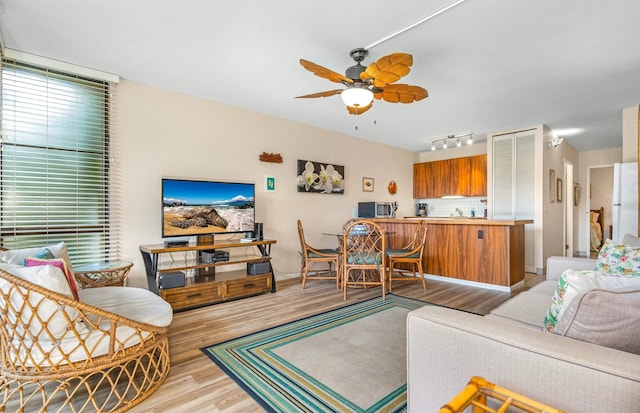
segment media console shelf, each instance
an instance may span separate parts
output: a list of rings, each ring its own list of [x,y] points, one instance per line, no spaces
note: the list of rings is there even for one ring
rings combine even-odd
[[[149,289],[171,304],[174,311],[197,307],[267,292],[276,292],[276,285],[270,255],[271,245],[275,244],[277,240],[258,240],[250,242],[242,242],[231,240],[216,243],[167,247],[163,245],[140,245],[140,250],[144,261]],[[193,277],[187,277],[184,287],[168,288],[158,288],[158,278],[161,273],[194,270],[200,274]],[[256,253],[250,253],[239,255],[231,254],[228,260],[209,262],[203,262],[202,255],[212,250],[221,251],[227,251],[236,248],[255,249]],[[266,263],[268,267],[268,272],[251,276],[245,269],[228,271],[215,271],[216,267],[243,263]],[[173,259],[169,262],[161,262],[161,254],[183,253],[185,258]]]

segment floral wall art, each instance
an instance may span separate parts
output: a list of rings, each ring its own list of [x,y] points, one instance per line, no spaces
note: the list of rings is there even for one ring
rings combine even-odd
[[[332,194],[344,194],[344,166],[330,164],[303,160],[297,160],[297,182],[298,192],[306,192]]]

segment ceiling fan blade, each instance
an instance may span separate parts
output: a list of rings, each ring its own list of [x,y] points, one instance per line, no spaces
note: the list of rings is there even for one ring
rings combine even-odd
[[[338,73],[319,65],[309,61],[300,58],[300,63],[303,67],[316,75],[320,77],[325,78],[333,82],[340,83],[345,83],[350,84],[354,83],[354,81]]]
[[[349,113],[350,114],[354,115],[358,115],[363,113],[367,111],[372,107],[373,103],[372,101],[369,105],[362,107],[358,107],[348,106],[346,107]]]
[[[333,90],[321,92],[310,94],[308,95],[298,96],[295,98],[310,98],[327,97],[339,94],[345,89],[336,89],[338,90]]]
[[[382,99],[387,102],[394,103],[410,103],[421,100],[429,96],[427,90],[421,87],[405,84],[394,84],[392,85],[388,85],[381,91],[373,95],[377,99]]]
[[[365,81],[373,78],[373,85],[377,87],[383,87],[388,84],[395,82],[410,72],[410,67],[413,63],[413,59],[412,55],[404,53],[395,53],[383,57],[368,66],[365,71],[361,73],[361,80]]]

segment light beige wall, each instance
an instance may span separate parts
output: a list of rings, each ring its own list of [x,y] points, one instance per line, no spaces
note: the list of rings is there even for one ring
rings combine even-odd
[[[138,249],[140,244],[161,243],[161,178],[165,176],[206,179],[256,181],[256,220],[264,223],[265,237],[278,240],[272,250],[273,264],[277,276],[299,272],[299,243],[295,220],[302,219],[308,242],[321,247],[333,247],[337,242],[334,236],[321,235],[322,231],[336,231],[350,217],[358,201],[398,201],[400,215],[412,215],[414,211],[412,195],[412,166],[418,158],[416,153],[339,134],[131,82],[124,80],[118,87],[117,109],[118,123],[114,159],[122,169],[122,208],[120,215],[121,258],[134,261],[129,285],[146,286],[143,263]],[[297,159],[339,164],[345,167],[345,195],[327,195],[296,192]],[[281,164],[259,162],[258,155],[263,152],[281,153],[284,160]],[[278,189],[273,193],[264,192],[264,175],[276,176]],[[362,192],[362,180],[364,176],[375,178],[374,193]],[[396,181],[399,190],[395,196],[388,195],[387,186],[392,179]]]
[[[579,183],[578,179],[580,167],[579,154],[571,145],[565,142],[554,148],[549,145],[553,135],[551,129],[545,128],[545,144],[543,149],[544,157],[544,172],[542,178],[544,182],[544,255],[543,260],[545,267],[548,256],[562,256],[564,252],[565,238],[564,232],[565,208],[572,208],[574,219],[573,232],[565,235],[573,238],[574,250],[578,244],[580,231],[579,214],[579,207],[567,204],[566,191],[573,190],[573,183]],[[563,202],[550,203],[550,188],[549,173],[550,169],[554,169],[556,178],[561,178],[563,182]],[[573,174],[574,182],[566,182],[565,174],[565,163],[571,163],[573,167]]]
[[[623,151],[622,162],[633,162],[638,161],[638,121],[639,107],[637,106],[623,109]]]

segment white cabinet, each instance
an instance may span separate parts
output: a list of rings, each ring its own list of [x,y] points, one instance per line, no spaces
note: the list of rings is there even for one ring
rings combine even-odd
[[[499,136],[494,136],[492,148],[493,154],[492,172],[493,182],[492,202],[494,219],[533,219],[535,214],[535,131],[525,131]]]
[[[497,220],[504,219],[535,219],[536,200],[535,195],[536,137],[535,130],[530,130],[501,135],[493,136],[491,147],[492,155],[492,182],[491,189],[492,218]],[[535,271],[535,224],[526,224],[525,229],[525,270],[530,271]]]

